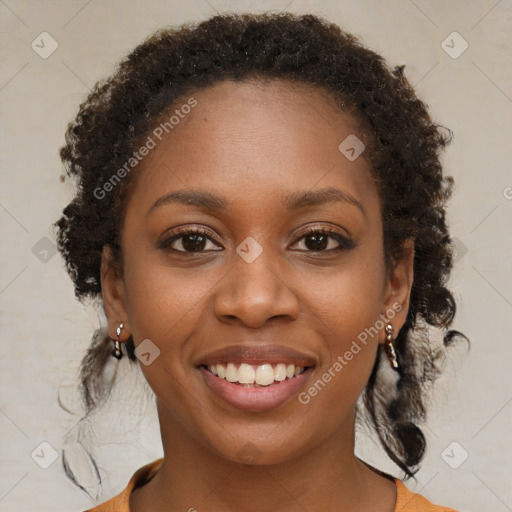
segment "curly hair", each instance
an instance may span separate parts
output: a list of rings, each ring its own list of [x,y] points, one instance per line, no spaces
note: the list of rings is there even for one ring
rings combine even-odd
[[[406,239],[414,239],[414,276],[407,318],[394,343],[401,363],[397,380],[390,389],[384,385],[379,362],[383,359],[381,346],[363,396],[364,407],[386,453],[408,478],[418,470],[427,444],[419,424],[426,418],[427,388],[439,375],[445,349],[459,332],[446,330],[452,323],[456,309],[454,298],[445,285],[451,271],[453,246],[445,218],[445,205],[452,192],[453,178],[443,176],[439,153],[451,140],[452,132],[433,122],[424,103],[417,96],[404,75],[404,65],[389,69],[384,59],[338,26],[316,16],[283,13],[254,15],[219,15],[199,23],[157,31],[136,48],[120,63],[112,76],[97,83],[66,132],[66,142],[60,153],[68,175],[77,181],[76,194],[56,224],[58,245],[74,284],[77,299],[101,299],[100,265],[102,249],[105,245],[112,249],[115,261],[122,269],[122,255],[119,234],[130,192],[141,170],[135,169],[99,200],[96,193],[131,156],[166,113],[186,95],[220,81],[279,80],[323,89],[346,112],[354,117],[366,144],[365,156],[380,195],[385,259],[388,263],[400,257]],[[105,337],[97,332],[82,362],[80,378],[82,397],[88,413],[109,394],[113,381],[103,377],[110,349]],[[442,345],[436,347],[428,333],[429,326],[445,329]],[[130,362],[136,362],[132,338],[126,344]]]

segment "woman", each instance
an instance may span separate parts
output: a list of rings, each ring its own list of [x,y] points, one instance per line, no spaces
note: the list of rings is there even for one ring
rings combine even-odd
[[[61,154],[69,175],[78,181],[77,193],[58,222],[59,243],[79,299],[99,297],[108,321],[108,334],[95,336],[81,366],[84,403],[90,413],[115,382],[104,378],[107,361],[127,357],[141,369],[156,398],[164,457],[139,469],[122,493],[91,511],[197,510],[203,511],[256,510],[447,511],[408,491],[401,481],[366,464],[354,455],[356,418],[369,421],[389,457],[409,478],[418,470],[426,442],[419,425],[425,416],[425,387],[436,379],[444,349],[429,340],[428,327],[449,328],[455,313],[455,302],[445,284],[452,266],[451,242],[445,221],[445,203],[451,194],[452,179],[443,176],[438,153],[450,140],[432,120],[399,68],[389,71],[383,59],[336,26],[309,15],[219,15],[200,24],[156,32],[125,59],[111,78],[97,85],[70,126]],[[459,332],[447,331],[445,345]]]

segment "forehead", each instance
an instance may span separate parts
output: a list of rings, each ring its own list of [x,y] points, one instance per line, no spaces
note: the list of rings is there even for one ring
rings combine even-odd
[[[251,197],[260,203],[262,198],[274,198],[278,190],[287,195],[294,190],[310,190],[318,187],[339,186],[356,196],[375,196],[376,192],[364,154],[354,160],[349,159],[339,148],[342,142],[353,137],[363,138],[358,133],[358,126],[349,114],[341,110],[329,93],[319,88],[280,80],[235,82],[227,81],[196,91],[180,98],[155,126],[150,135],[156,144],[144,160],[132,199],[138,208],[146,209],[163,194],[175,189],[207,189],[212,192],[248,202]],[[193,104],[193,108],[183,107]]]

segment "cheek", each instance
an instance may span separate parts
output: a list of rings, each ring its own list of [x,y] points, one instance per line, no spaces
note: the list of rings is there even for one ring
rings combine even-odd
[[[378,264],[378,258],[365,260],[364,256],[356,255],[354,260],[331,274],[322,277],[312,276],[302,282],[300,294],[306,307],[320,320],[329,338],[331,346],[336,347],[343,350],[348,340],[356,338],[359,334],[375,324],[382,312],[384,275],[383,265]]]
[[[330,278],[322,280],[313,287],[313,282],[304,283],[311,291],[303,296],[308,297],[307,308],[312,320],[320,331],[324,342],[321,361],[313,386],[308,389],[300,402],[305,403],[315,403],[324,408],[327,403],[340,413],[356,401],[367,382],[375,361],[379,338],[383,326],[379,316],[381,314],[383,277],[382,267],[370,258],[369,262],[360,259],[358,264],[348,265]]]
[[[195,408],[195,401],[190,399],[195,391],[190,387],[188,338],[200,324],[205,298],[217,280],[205,273],[173,269],[158,263],[151,263],[151,257],[144,258],[144,265],[135,257],[125,259],[125,270],[124,277],[127,311],[133,338],[136,348],[147,338],[161,351],[149,365],[140,364],[141,369],[149,385],[159,398],[165,397],[166,411],[170,411],[176,421],[185,423],[200,413]],[[185,425],[192,432],[193,423]]]
[[[187,330],[187,326],[196,324],[201,304],[216,281],[212,275],[205,272],[174,269],[158,264],[152,264],[149,257],[147,263],[143,265],[136,261],[126,260],[124,278],[126,294],[126,303],[132,331],[135,343],[146,338],[154,339],[156,343],[164,345],[173,344],[173,339],[180,339],[180,334]]]

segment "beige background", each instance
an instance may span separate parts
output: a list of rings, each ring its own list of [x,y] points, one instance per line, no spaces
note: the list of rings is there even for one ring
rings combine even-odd
[[[317,12],[361,37],[365,43],[385,56],[391,65],[406,64],[406,74],[432,109],[433,118],[454,130],[455,137],[444,158],[447,173],[456,178],[456,191],[449,210],[449,220],[460,251],[451,283],[459,304],[454,327],[468,334],[473,344],[469,355],[458,349],[435,393],[435,405],[426,431],[430,447],[416,485],[408,484],[436,502],[466,511],[512,511],[510,477],[512,470],[512,392],[511,379],[512,285],[511,260],[512,176],[510,171],[512,123],[512,42],[512,2],[504,0],[394,1],[238,1],[230,0],[154,1],[49,1],[0,0],[1,46],[0,108],[2,117],[0,222],[2,243],[0,280],[1,332],[0,430],[1,434],[0,503],[1,511],[79,511],[90,507],[92,502],[65,477],[59,459],[45,470],[38,464],[51,463],[51,454],[63,447],[78,419],[59,408],[56,399],[59,387],[68,404],[77,398],[72,392],[80,359],[99,320],[98,314],[77,302],[59,255],[52,252],[53,232],[51,226],[71,196],[71,185],[58,182],[62,168],[58,155],[67,122],[71,120],[79,104],[96,81],[112,71],[115,63],[153,30],[162,26],[203,19],[224,10]],[[144,401],[127,394],[114,399],[114,412],[97,418],[110,428],[97,437],[99,464],[107,480],[99,500],[103,501],[122,490],[136,468],[162,454],[154,415],[144,409]],[[398,474],[371,442],[363,437],[357,447],[360,454],[381,468]],[[59,43],[56,52],[44,60],[30,46],[44,30]],[[450,57],[440,44],[456,30],[470,46],[457,58]],[[456,470],[449,466],[461,461],[466,451],[469,457]],[[461,49],[462,39],[454,39],[454,50]]]

